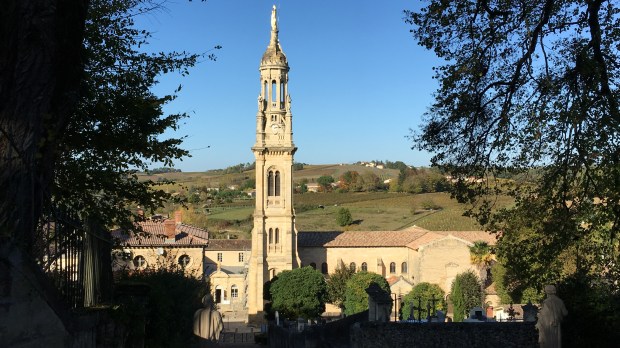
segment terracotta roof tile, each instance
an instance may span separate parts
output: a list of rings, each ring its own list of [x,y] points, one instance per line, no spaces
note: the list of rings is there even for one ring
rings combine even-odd
[[[175,240],[167,242],[164,232],[164,222],[156,222],[148,221],[138,223],[143,232],[129,232],[118,229],[111,232],[113,238],[122,246],[159,246],[180,245],[189,246],[187,245],[204,246],[209,245],[208,231],[197,227],[183,224],[176,225],[176,233]]]
[[[450,235],[464,240],[470,242],[481,240],[485,241],[491,245],[495,245],[495,236],[483,231],[429,231],[415,226],[404,230],[394,231],[348,231],[342,232],[338,231],[322,232],[298,232],[298,247],[406,247],[416,249],[423,245],[433,241],[442,239]]]
[[[235,239],[211,239],[208,246],[207,250],[236,250],[243,251],[251,249],[252,242],[251,240]]]

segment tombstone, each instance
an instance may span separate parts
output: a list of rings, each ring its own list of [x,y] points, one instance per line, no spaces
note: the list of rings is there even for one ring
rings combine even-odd
[[[568,312],[562,300],[556,296],[556,288],[552,285],[547,285],[544,290],[548,297],[543,301],[536,326],[539,332],[539,344],[541,348],[561,348],[561,323]]]
[[[482,313],[484,313],[484,310],[480,307],[474,307],[470,310],[468,318],[463,321],[466,322],[482,322],[486,321],[486,316]]]
[[[441,323],[445,322],[446,316],[446,315],[443,311],[439,310],[437,310],[436,314],[437,322],[441,322]]]
[[[536,322],[537,317],[538,307],[532,304],[529,300],[527,304],[522,306],[523,314],[523,321],[526,322]]]
[[[216,309],[211,295],[208,294],[203,297],[203,302],[204,308],[197,310],[194,315],[193,327],[193,331],[195,335],[200,337],[200,347],[216,347],[219,340],[219,338],[224,326],[222,316]]]
[[[371,283],[366,290],[368,295],[369,309],[369,321],[373,321],[388,322],[391,316],[393,299],[391,297],[389,293],[381,289],[379,285],[375,283]]]

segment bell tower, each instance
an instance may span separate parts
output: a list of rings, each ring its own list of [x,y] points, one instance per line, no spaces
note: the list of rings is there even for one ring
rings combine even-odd
[[[271,15],[271,33],[269,45],[262,57],[259,68],[260,76],[260,93],[258,97],[258,110],[256,116],[256,142],[252,148],[256,162],[256,202],[253,216],[254,224],[252,232],[252,252],[248,277],[248,313],[250,317],[263,311],[264,303],[263,289],[265,283],[282,271],[299,267],[300,262],[297,253],[297,231],[295,227],[295,214],[293,206],[293,185],[292,176],[293,156],[297,149],[293,142],[291,100],[288,90],[288,76],[289,68],[286,57],[279,43],[276,8],[274,4]]]

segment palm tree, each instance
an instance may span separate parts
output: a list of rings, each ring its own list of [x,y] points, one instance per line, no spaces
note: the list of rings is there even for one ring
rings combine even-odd
[[[492,249],[487,242],[483,241],[475,241],[473,245],[470,248],[470,260],[472,264],[476,266],[479,270],[481,279],[486,286],[487,278],[487,273],[494,261]]]

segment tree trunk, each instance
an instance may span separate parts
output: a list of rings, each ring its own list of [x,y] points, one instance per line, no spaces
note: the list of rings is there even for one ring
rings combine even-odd
[[[4,0],[0,10],[0,239],[10,238],[21,248],[28,252],[32,247],[38,221],[43,207],[48,201],[59,137],[66,127],[69,116],[76,103],[79,84],[82,72],[81,53],[88,0]]]

